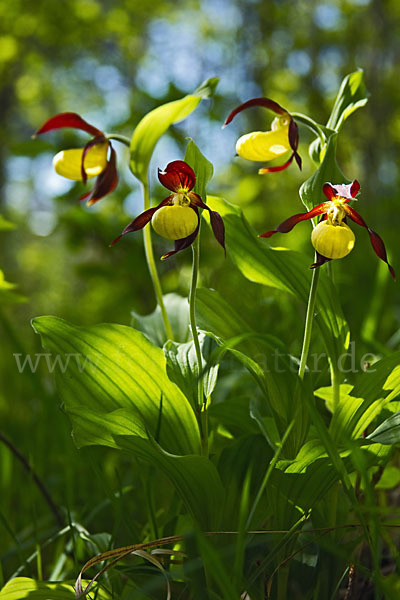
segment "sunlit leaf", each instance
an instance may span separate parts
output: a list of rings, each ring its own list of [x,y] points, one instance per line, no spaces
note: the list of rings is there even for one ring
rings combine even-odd
[[[25,577],[17,577],[10,580],[3,588],[0,592],[0,600],[21,600],[25,599],[30,600],[75,600],[74,586],[67,583],[50,583],[42,581],[38,581]],[[96,597],[100,600],[107,600],[111,597],[107,592],[100,587],[96,587]]]
[[[128,433],[130,428],[134,434],[144,438],[152,435],[165,450],[177,454],[199,453],[199,434],[196,419],[188,401],[178,388],[169,379],[166,373],[165,360],[162,350],[154,346],[140,333],[129,327],[111,324],[96,325],[92,327],[77,327],[55,317],[40,317],[33,320],[35,331],[41,335],[43,346],[54,355],[55,375],[65,408],[73,421],[75,440],[78,446],[101,443],[116,445],[113,441],[114,434]],[[95,415],[105,420],[102,425],[94,422]],[[107,428],[107,414],[110,424]],[[80,421],[76,430],[76,420]]]
[[[164,302],[175,340],[181,343],[189,341],[191,334],[189,323],[189,304],[187,298],[172,293],[163,296]],[[132,326],[143,333],[153,344],[162,347],[167,340],[160,307],[158,305],[152,313],[145,315],[141,315],[131,310],[132,322]]]
[[[79,446],[97,444],[123,449],[159,467],[172,482],[188,510],[204,528],[214,526],[218,523],[224,491],[214,465],[207,458],[193,455],[200,453],[200,442],[197,422],[189,402],[178,388],[167,376],[164,356],[162,350],[152,345],[144,335],[129,327],[109,324],[97,325],[87,328],[75,326],[55,317],[40,317],[33,320],[34,329],[41,335],[43,345],[54,357],[54,370],[58,389],[66,411],[71,418],[75,442]]]
[[[345,120],[355,111],[367,103],[369,95],[363,80],[363,72],[361,69],[346,76],[342,83],[337,96],[329,119],[327,123],[328,128],[338,131],[340,130]]]
[[[150,160],[156,144],[161,137],[172,124],[180,122],[188,116],[198,105],[203,98],[208,98],[213,92],[218,82],[218,78],[213,78],[203,83],[193,94],[186,96],[179,100],[167,103],[156,108],[143,117],[136,127],[133,134],[130,147],[130,167],[133,174],[144,184],[147,180],[147,173]]]
[[[371,434],[366,437],[373,442],[377,442],[381,444],[387,445],[396,444],[400,443],[400,411],[387,419],[376,428]]]
[[[200,373],[198,366],[197,358],[193,341],[182,344],[168,340],[163,348],[167,363],[167,373],[170,379],[182,390],[185,395],[191,402],[194,407],[197,402],[197,384]],[[205,375],[203,375],[204,385],[204,393],[206,398],[210,396],[215,387],[217,379],[219,365],[217,364],[207,369]],[[217,344],[204,334],[199,334],[199,342],[205,365],[210,356],[214,346]]]

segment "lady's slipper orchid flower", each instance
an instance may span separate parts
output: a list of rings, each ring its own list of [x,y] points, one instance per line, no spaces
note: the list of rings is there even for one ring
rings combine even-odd
[[[59,152],[53,159],[53,164],[56,172],[62,176],[75,181],[82,181],[86,184],[87,179],[98,177],[92,190],[82,196],[79,200],[88,200],[87,204],[91,205],[113,191],[119,181],[116,168],[116,154],[109,140],[103,132],[88,123],[77,114],[68,112],[58,114],[47,121],[36,131],[33,137],[54,130],[62,128],[73,128],[82,130],[94,136],[82,149],[70,149]]]
[[[248,108],[255,106],[262,106],[280,115],[274,119],[271,126],[271,130],[266,132],[258,131],[247,134],[240,137],[236,144],[236,151],[238,155],[247,160],[253,161],[266,162],[273,160],[291,151],[292,153],[289,159],[283,164],[279,166],[261,168],[258,174],[262,174],[284,170],[290,165],[294,158],[300,169],[302,164],[301,159],[297,152],[299,140],[298,127],[290,113],[273,100],[263,97],[250,100],[240,105],[232,111],[225,121],[223,127],[229,124],[238,113]]]
[[[211,226],[215,237],[221,246],[225,249],[224,241],[225,233],[223,221],[218,212],[212,210],[204,203],[199,195],[191,191],[196,184],[196,175],[190,166],[183,161],[177,160],[168,164],[164,171],[158,170],[158,177],[161,184],[173,193],[164,199],[158,206],[148,209],[134,219],[110,245],[114,245],[125,234],[140,230],[151,221],[154,230],[161,236],[175,241],[175,249],[165,254],[160,258],[163,260],[190,246],[198,235],[200,222],[198,208],[209,210]]]
[[[295,214],[280,224],[276,229],[263,233],[259,237],[268,238],[277,233],[289,233],[295,225],[301,221],[308,220],[319,215],[323,215],[321,221],[314,229],[310,237],[318,258],[311,268],[318,267],[331,259],[344,258],[352,249],[355,242],[355,236],[346,223],[347,217],[359,225],[367,229],[373,249],[379,258],[387,264],[391,275],[395,280],[395,273],[388,261],[384,243],[380,236],[368,227],[361,215],[348,205],[348,201],[354,200],[360,189],[359,181],[355,180],[350,184],[333,185],[327,182],[323,186],[323,192],[328,200],[306,213]]]

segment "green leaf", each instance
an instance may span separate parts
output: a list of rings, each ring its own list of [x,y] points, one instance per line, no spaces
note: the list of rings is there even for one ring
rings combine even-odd
[[[390,401],[396,398],[400,393],[400,352],[396,352],[372,365],[371,369],[361,373],[356,380],[356,384],[350,394],[346,396],[345,400],[340,402],[338,409],[334,412],[330,427],[331,436],[336,440],[343,440],[359,438]]]
[[[367,436],[367,439],[375,443],[376,442],[386,445],[390,445],[400,443],[400,412],[396,413],[387,419],[376,428],[371,434]]]
[[[26,302],[26,298],[19,294],[14,291],[17,287],[17,285],[6,281],[4,277],[4,274],[2,270],[0,270],[0,304],[13,304]]]
[[[0,600],[21,600],[25,599],[32,600],[75,600],[75,593],[73,585],[66,583],[51,583],[40,581],[36,581],[26,577],[17,577],[10,580],[3,588],[0,592]],[[96,589],[96,597],[100,600],[108,600],[110,597],[108,593],[98,586]]]
[[[199,326],[207,331],[209,335],[213,335],[224,351],[229,351],[250,371],[257,381],[263,393],[268,399],[268,404],[274,415],[279,432],[282,436],[296,414],[296,426],[293,430],[285,448],[285,452],[291,455],[296,454],[298,448],[303,442],[306,436],[309,423],[306,411],[301,402],[296,402],[297,394],[301,389],[304,394],[311,394],[308,384],[308,379],[304,382],[300,381],[294,368],[292,359],[286,352],[281,342],[272,336],[258,334],[250,329],[244,321],[216,291],[199,288],[197,292],[197,318]]]
[[[192,406],[196,406],[197,400],[197,384],[199,375],[199,371],[195,349],[193,340],[185,344],[181,344],[169,340],[164,346],[164,352],[167,363],[167,373],[169,377],[182,391],[191,402]],[[207,369],[203,377],[204,381],[204,392],[206,399],[210,396],[214,389],[216,384],[219,365],[214,365]],[[203,333],[200,333],[199,340],[202,354],[205,364],[207,362],[213,349],[213,341]]]
[[[17,226],[13,223],[7,220],[1,215],[0,216],[0,231],[7,231],[14,230],[16,227]]]
[[[204,202],[206,199],[206,188],[213,175],[213,165],[201,152],[195,143],[190,139],[189,144],[188,142],[184,161],[190,165],[196,174],[196,183],[193,191],[200,195]]]
[[[55,317],[40,317],[33,320],[34,330],[40,334],[44,348],[53,353],[55,377],[66,410],[73,422],[75,439],[78,446],[94,444],[104,444],[116,447],[113,434],[128,433],[144,438],[154,437],[167,452],[178,454],[200,453],[200,441],[197,423],[189,403],[178,387],[173,384],[167,376],[164,356],[162,350],[154,346],[140,333],[129,327],[111,324],[96,325],[88,328],[75,326]]]
[[[130,147],[130,167],[132,172],[142,183],[146,184],[148,168],[154,149],[158,141],[171,125],[179,122],[186,118],[198,105],[202,99],[210,97],[214,91],[218,82],[218,78],[212,78],[205,82],[192,94],[186,96],[179,100],[167,103],[156,108],[143,117],[136,127],[133,134]]]
[[[300,197],[307,210],[311,210],[315,206],[327,200],[322,191],[323,183],[330,182],[334,184],[348,183],[349,181],[343,174],[338,165],[336,159],[337,140],[338,134],[336,133],[329,137],[326,145],[323,150],[323,156],[322,161],[318,169],[314,172],[312,176],[303,183],[299,191]]]
[[[339,132],[345,120],[354,112],[359,108],[364,106],[367,103],[369,95],[363,80],[363,72],[361,69],[346,76],[342,83],[335,101],[331,114],[327,123],[327,127]]]
[[[228,252],[233,261],[246,278],[254,282],[290,293],[306,304],[308,300],[310,285],[310,274],[309,267],[311,259],[300,253],[284,248],[276,248],[269,246],[265,240],[258,239],[242,214],[240,209],[217,197],[208,197],[207,201],[209,206],[220,213],[224,220],[226,235],[226,244]],[[349,340],[349,332],[337,293],[328,275],[322,271],[320,275],[318,286],[315,322],[319,329],[329,357],[336,365],[340,356],[348,346]]]
[[[173,293],[162,296],[164,302],[174,336],[175,340],[182,343],[189,341],[191,334],[189,323],[189,306],[187,298]],[[133,327],[140,331],[155,345],[162,347],[167,340],[160,307],[157,305],[156,309],[151,313],[147,315],[141,315],[131,310],[132,321],[131,323]]]
[[[72,420],[74,440],[78,446],[97,444],[123,449],[155,465],[165,473],[175,487],[190,514],[205,528],[216,526],[219,518],[224,492],[215,466],[207,458],[193,455],[200,453],[200,440],[197,422],[189,402],[175,384],[170,381],[167,375],[163,350],[152,345],[143,334],[129,327],[110,324],[102,324],[86,328],[74,326],[56,317],[40,317],[33,320],[34,330],[41,335],[43,346],[54,355],[53,364],[58,390],[66,411]]]

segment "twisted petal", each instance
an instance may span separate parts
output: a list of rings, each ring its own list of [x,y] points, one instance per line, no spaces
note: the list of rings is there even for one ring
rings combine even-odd
[[[168,164],[164,171],[158,170],[158,178],[162,185],[171,191],[178,192],[183,190],[187,192],[193,189],[196,181],[196,176],[192,168],[184,161],[177,160]]]
[[[275,229],[264,233],[259,235],[258,237],[268,238],[277,233],[287,233],[291,231],[296,224],[302,221],[310,219],[326,212],[330,205],[328,202],[325,202],[315,207],[310,211],[306,213],[302,213],[296,214],[290,217],[283,222]]]
[[[102,131],[91,125],[83,119],[77,113],[65,112],[56,115],[45,122],[35,133],[32,137],[54,130],[62,128],[73,128],[82,130],[94,136],[102,136],[104,135]]]
[[[215,237],[218,242],[223,248],[226,256],[225,241],[225,229],[223,221],[221,216],[217,211],[213,211],[203,202],[198,194],[192,193],[191,192],[190,196],[192,204],[208,211],[210,216],[210,223]]]
[[[60,175],[71,180],[78,181],[82,181],[86,182],[86,178],[92,178],[101,174],[105,169],[107,165],[108,142],[97,143],[86,149],[74,149],[64,150],[56,154],[53,159],[53,165],[56,172]],[[84,161],[84,175],[82,167]]]
[[[109,244],[110,247],[116,244],[122,237],[128,233],[134,232],[144,228],[150,221],[155,212],[162,207],[169,203],[173,196],[171,195],[166,198],[157,206],[149,209],[145,211],[133,220],[130,224],[126,226],[122,233]]]
[[[316,261],[310,266],[310,269],[314,269],[319,267],[333,259],[325,257],[316,251],[315,254]]]
[[[381,237],[375,232],[369,228],[364,220],[360,214],[351,207],[345,204],[344,208],[348,216],[352,220],[357,224],[367,229],[370,238],[371,244],[377,256],[386,263],[393,278],[396,279],[395,272],[394,270],[388,262],[387,255],[384,243]]]
[[[229,124],[237,114],[247,109],[255,106],[259,106],[264,107],[280,115],[289,114],[287,110],[282,107],[274,101],[268,98],[261,97],[259,98],[252,99],[243,103],[234,109],[228,116],[223,126],[223,128]]]
[[[323,185],[323,192],[328,199],[331,200],[336,197],[340,197],[345,199],[349,201],[355,198],[358,193],[360,189],[360,185],[358,181],[354,180],[351,184],[342,184],[334,185],[328,182]]]
[[[98,177],[94,186],[91,191],[81,197],[80,200],[86,200],[89,207],[99,200],[113,191],[118,183],[118,176],[116,166],[116,153],[110,144],[110,158],[104,170]],[[85,159],[85,170],[86,168],[86,157]]]

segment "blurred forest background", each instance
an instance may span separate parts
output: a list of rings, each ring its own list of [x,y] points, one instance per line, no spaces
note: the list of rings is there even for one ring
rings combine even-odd
[[[315,169],[305,151],[311,134],[300,125],[302,173],[293,165],[285,172],[258,177],[256,164],[234,158],[236,137],[249,131],[269,128],[270,114],[258,108],[243,114],[224,130],[220,128],[229,111],[241,102],[261,94],[272,98],[290,110],[308,114],[325,124],[343,76],[361,67],[371,96],[367,105],[347,121],[339,142],[339,162],[347,178],[361,181],[360,213],[384,239],[394,266],[400,272],[399,252],[400,60],[400,3],[396,0],[331,0],[327,1],[245,0],[0,0],[0,214],[15,226],[0,232],[0,265],[6,280],[18,287],[1,292],[0,424],[3,432],[34,467],[49,489],[56,504],[69,506],[72,517],[95,531],[113,528],[121,544],[138,541],[131,507],[127,510],[117,492],[132,481],[132,466],[105,448],[87,448],[78,452],[71,441],[69,424],[59,407],[51,379],[42,365],[36,374],[19,373],[14,355],[40,352],[39,340],[29,325],[32,317],[51,313],[81,325],[107,321],[130,324],[132,310],[145,315],[156,308],[140,235],[130,235],[112,249],[107,245],[133,217],[142,211],[141,188],[128,170],[128,149],[116,143],[120,180],[116,191],[90,209],[76,201],[84,189],[54,174],[51,157],[60,149],[82,146],[88,137],[67,129],[32,140],[31,135],[44,121],[58,112],[75,111],[100,129],[130,136],[137,122],[152,108],[191,92],[207,77],[221,78],[214,99],[203,102],[191,116],[170,130],[157,147],[151,166],[153,175],[170,161],[183,158],[187,135],[216,166],[210,190],[241,206],[257,233],[270,229],[292,213],[302,211],[297,188]],[[355,252],[335,266],[344,309],[360,355],[367,351],[383,353],[400,346],[399,290],[373,253],[366,232],[358,228]],[[201,284],[219,290],[252,325],[285,339],[298,356],[305,308],[289,298],[276,300],[273,291],[268,298],[259,286],[246,282],[203,227]],[[32,481],[6,446],[0,444],[0,546],[5,579],[28,557],[37,538],[52,525],[52,516]],[[159,265],[165,292],[188,293],[191,263],[190,250]],[[273,243],[298,248],[313,257],[306,224]],[[159,203],[165,194],[153,176],[152,202]],[[165,252],[165,240],[154,236],[156,257]],[[144,490],[135,489],[138,512],[145,509],[139,502]],[[114,520],[117,502],[119,521]]]

